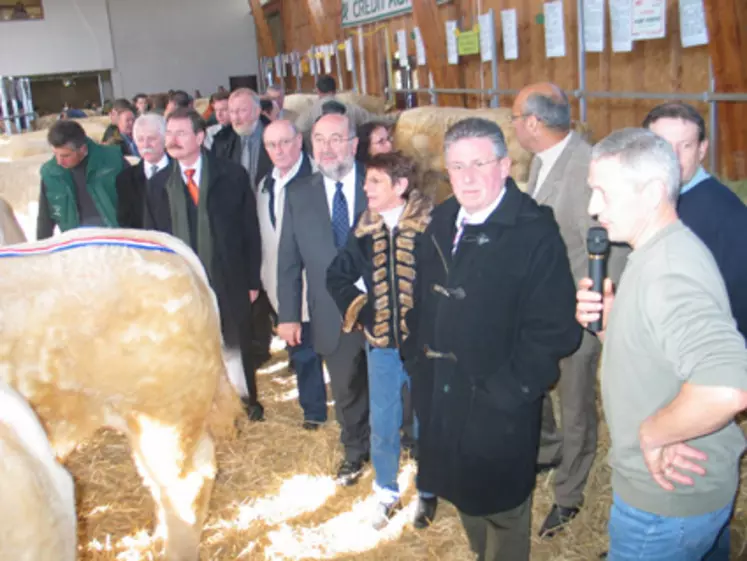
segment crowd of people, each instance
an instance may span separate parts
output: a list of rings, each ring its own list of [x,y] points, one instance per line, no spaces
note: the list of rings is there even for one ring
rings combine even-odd
[[[370,521],[380,530],[402,506],[397,477],[403,449],[418,460],[416,528],[425,528],[435,519],[439,497],[456,505],[473,551],[480,560],[529,560],[532,496],[538,473],[553,469],[555,501],[539,529],[541,537],[552,540],[584,507],[584,490],[597,449],[597,374],[601,356],[601,398],[611,437],[612,492],[609,561],[728,561],[733,511],[745,438],[734,418],[747,408],[747,264],[747,206],[701,166],[707,147],[704,121],[692,106],[674,102],[655,107],[640,127],[615,131],[593,147],[572,128],[570,104],[562,89],[546,83],[523,87],[512,106],[511,125],[521,146],[533,155],[526,192],[513,181],[504,132],[492,121],[472,117],[454,124],[444,135],[445,164],[454,196],[434,207],[415,162],[392,146],[391,125],[336,97],[334,80],[324,76],[318,83],[320,99],[301,116],[283,109],[283,90],[271,86],[262,97],[250,89],[216,92],[206,115],[197,114],[187,93],[175,91],[161,111],[151,111],[147,96],[114,102],[111,126],[101,144],[90,140],[76,121],[60,120],[48,132],[55,157],[42,167],[38,238],[85,225],[161,230],[180,238],[197,253],[217,294],[225,345],[241,354],[245,377],[239,386],[250,421],[265,418],[255,371],[268,357],[273,332],[286,342],[297,379],[303,429],[314,431],[329,420],[323,364],[328,372],[344,457],[335,475],[339,485],[355,485],[371,463],[379,507]],[[613,242],[602,292],[594,292],[588,274],[587,231],[601,224]],[[558,387],[561,424],[556,423],[550,392]],[[592,333],[588,324],[601,319],[604,329]],[[131,167],[124,156],[141,158]]]

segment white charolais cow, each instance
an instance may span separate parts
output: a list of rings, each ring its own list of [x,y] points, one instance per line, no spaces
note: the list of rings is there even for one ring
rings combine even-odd
[[[196,561],[202,529],[217,468],[211,435],[233,432],[234,422],[242,407],[226,376],[217,303],[197,256],[179,240],[162,233],[129,230],[79,229],[45,241],[0,248],[0,378],[21,393],[40,417],[58,458],[63,459],[79,444],[100,427],[111,427],[127,435],[137,469],[154,497],[158,522],[156,535],[163,538],[168,560]]]
[[[0,560],[27,561],[76,561],[76,522],[74,485],[72,477],[57,461],[43,428],[36,415],[23,398],[8,385],[0,380],[0,505]]]

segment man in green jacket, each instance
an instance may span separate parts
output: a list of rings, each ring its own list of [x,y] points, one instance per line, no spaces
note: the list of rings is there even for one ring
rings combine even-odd
[[[52,237],[56,225],[62,232],[79,227],[117,227],[116,208],[117,203],[116,178],[120,171],[128,165],[118,147],[99,145],[86,136],[84,129],[76,121],[62,120],[55,123],[50,129],[47,137],[55,156],[44,164],[40,169],[41,181],[37,227],[37,240]]]

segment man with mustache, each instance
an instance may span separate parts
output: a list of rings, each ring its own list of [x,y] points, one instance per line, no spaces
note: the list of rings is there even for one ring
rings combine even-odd
[[[365,339],[361,331],[342,333],[342,317],[326,288],[327,270],[340,248],[344,246],[351,228],[368,204],[363,188],[365,172],[354,159],[358,141],[353,124],[347,115],[329,114],[320,117],[312,130],[313,155],[320,172],[294,182],[287,187],[278,254],[277,296],[278,300],[278,334],[290,346],[298,346],[302,340],[303,275],[305,271],[313,347],[326,362],[336,409],[336,417],[341,426],[341,440],[344,447],[344,459],[337,472],[337,483],[347,486],[357,482],[369,457],[369,409],[367,375],[364,347]]]
[[[145,228],[167,232],[181,239],[197,253],[205,268],[218,300],[224,342],[229,351],[240,352],[246,383],[237,388],[243,396],[249,420],[258,421],[263,418],[263,410],[256,398],[255,374],[251,354],[249,333],[252,302],[256,300],[260,286],[261,246],[254,195],[248,188],[247,172],[238,164],[213,156],[202,148],[205,134],[205,123],[194,109],[177,108],[166,118],[166,148],[174,162],[170,170],[157,174],[147,191]]]
[[[138,117],[133,127],[133,137],[142,158],[138,164],[124,169],[117,177],[116,183],[118,200],[117,205],[117,216],[120,227],[138,229],[143,228],[146,205],[146,190],[149,182],[155,175],[165,169],[170,167],[170,160],[165,151],[165,140],[166,122],[163,116],[153,113],[147,113]]]

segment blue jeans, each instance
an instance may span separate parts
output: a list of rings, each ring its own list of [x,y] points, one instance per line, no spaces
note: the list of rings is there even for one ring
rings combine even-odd
[[[725,539],[723,529],[728,525],[732,510],[733,503],[721,509],[704,515],[684,517],[666,517],[639,510],[625,503],[615,493],[609,523],[610,546],[607,561],[701,561],[706,558],[710,561],[728,561],[728,532]]]
[[[304,414],[304,420],[319,423],[326,422],[327,418],[326,388],[322,368],[322,360],[314,350],[311,341],[311,330],[309,322],[303,322],[301,344],[288,349],[291,362],[296,373],[299,396],[299,402]]]
[[[371,458],[375,473],[375,488],[382,501],[388,503],[396,501],[399,497],[399,489],[397,481],[400,456],[400,432],[403,418],[402,389],[405,385],[409,387],[410,381],[396,348],[375,348],[367,344],[370,410],[371,446]]]

